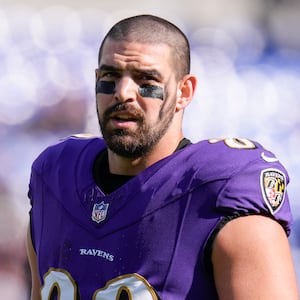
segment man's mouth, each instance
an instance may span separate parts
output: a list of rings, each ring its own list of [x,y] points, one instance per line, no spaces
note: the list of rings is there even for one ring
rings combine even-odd
[[[119,113],[121,114],[113,114],[115,115],[111,116],[111,120],[112,119],[119,121],[137,121],[137,118],[130,114],[125,114]]]
[[[132,113],[124,112],[115,112],[110,115],[109,118],[114,127],[125,129],[129,129],[131,126],[136,125],[139,120],[139,118],[133,114]]]

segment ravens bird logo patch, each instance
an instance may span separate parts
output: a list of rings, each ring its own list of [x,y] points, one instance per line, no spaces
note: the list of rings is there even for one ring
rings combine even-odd
[[[274,214],[279,210],[283,203],[285,198],[286,178],[284,173],[277,169],[266,169],[261,172],[261,188],[264,200],[269,209],[272,214]]]

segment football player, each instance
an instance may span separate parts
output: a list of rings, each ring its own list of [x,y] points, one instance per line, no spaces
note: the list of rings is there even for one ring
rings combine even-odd
[[[28,252],[32,274],[32,299],[155,300],[235,299],[298,300],[296,278],[288,240],[292,217],[286,188],[289,178],[286,170],[271,151],[264,149],[258,142],[235,138],[205,140],[192,144],[182,133],[182,123],[184,110],[192,100],[198,79],[190,73],[190,50],[188,40],[179,28],[166,20],[152,15],[139,15],[122,20],[112,27],[101,44],[96,72],[96,103],[99,122],[103,137],[74,136],[49,147],[38,156],[32,167],[29,195],[31,201],[30,222],[28,233]]]

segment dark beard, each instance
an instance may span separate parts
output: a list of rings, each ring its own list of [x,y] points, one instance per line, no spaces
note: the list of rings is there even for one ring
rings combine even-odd
[[[131,108],[131,106],[126,103],[120,103],[115,106],[107,110],[104,115],[103,120],[99,122],[102,133],[106,143],[109,149],[120,156],[134,159],[145,155],[150,152],[166,132],[170,124],[173,117],[173,107],[171,108],[172,112],[170,111],[163,112],[164,105],[163,105],[159,114],[159,119],[156,125],[158,126],[151,127],[145,124],[144,115],[138,110]],[[128,111],[135,115],[139,126],[136,132],[125,129],[110,129],[106,127],[109,120],[109,117],[112,112],[122,111],[124,110]]]
[[[127,132],[127,130],[123,130],[119,129],[120,130],[114,130],[113,133],[106,136],[104,133],[103,136],[109,149],[115,153],[123,157],[132,158],[137,158],[142,156],[146,154],[151,151],[156,142],[150,139],[146,140],[142,133],[139,136],[138,133]]]

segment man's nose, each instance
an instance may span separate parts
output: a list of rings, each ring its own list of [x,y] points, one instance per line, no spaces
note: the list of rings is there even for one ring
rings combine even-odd
[[[121,77],[116,83],[115,89],[115,93],[114,97],[116,101],[129,102],[135,101],[137,94],[138,89],[138,85],[136,83],[132,78],[128,76]]]

